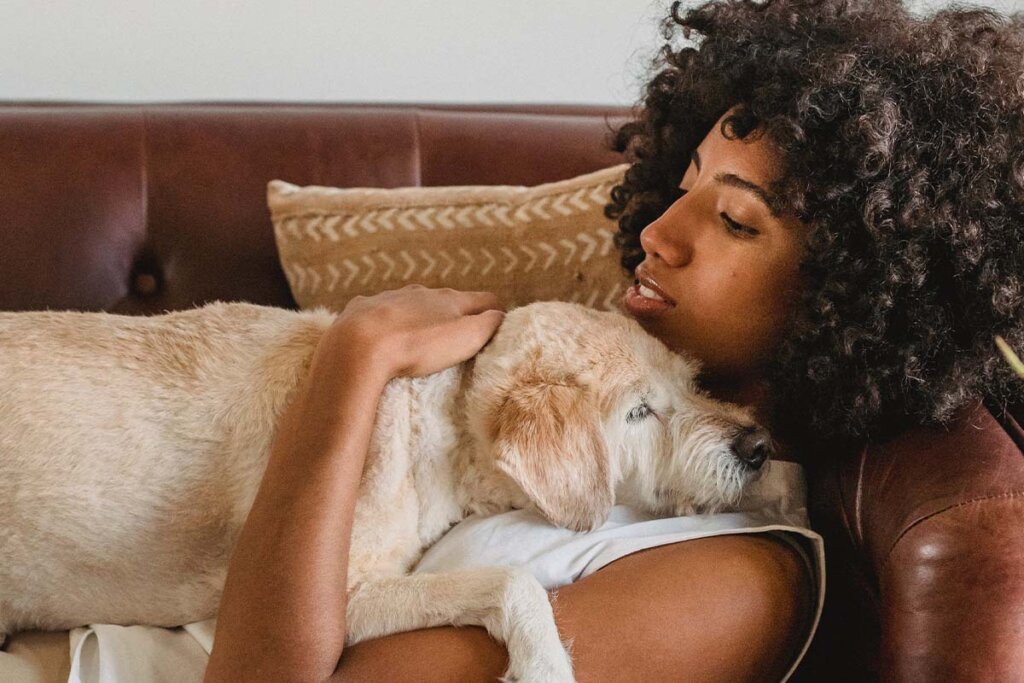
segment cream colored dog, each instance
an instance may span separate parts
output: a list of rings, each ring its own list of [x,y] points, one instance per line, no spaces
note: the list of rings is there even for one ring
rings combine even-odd
[[[28,628],[65,629],[91,623],[175,626],[212,617],[217,609],[230,554],[261,480],[278,418],[291,399],[333,314],[324,308],[301,312],[242,303],[213,302],[201,308],[147,317],[61,311],[0,313],[0,635]],[[450,624],[483,625],[510,652],[509,681],[571,681],[571,661],[558,635],[546,591],[526,570],[498,566],[441,575],[407,575],[421,553],[455,523],[472,513],[489,514],[533,505],[553,524],[583,531],[600,525],[615,502],[670,515],[734,503],[770,453],[770,440],[745,409],[706,398],[693,385],[697,364],[671,351],[627,317],[570,303],[542,302],[513,309],[476,358],[427,377],[392,379],[381,396],[354,519],[349,560],[348,644],[400,631]]]

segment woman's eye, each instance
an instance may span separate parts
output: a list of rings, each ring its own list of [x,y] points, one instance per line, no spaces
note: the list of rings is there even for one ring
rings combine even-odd
[[[750,238],[761,234],[757,229],[751,228],[738,223],[732,219],[724,212],[720,212],[720,216],[728,231],[738,236]],[[686,194],[689,191],[680,187],[680,197]]]
[[[640,421],[654,413],[646,403],[642,403],[630,410],[626,417],[627,422],[635,423]]]
[[[745,237],[753,237],[759,234],[759,231],[740,224],[731,219],[725,212],[720,212],[720,216],[723,220],[723,222],[729,231]]]

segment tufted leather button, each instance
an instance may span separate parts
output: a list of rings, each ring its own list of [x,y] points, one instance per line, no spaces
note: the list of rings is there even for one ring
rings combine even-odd
[[[134,292],[141,296],[148,296],[153,294],[157,291],[158,283],[156,276],[150,273],[137,273],[134,278],[133,287]]]

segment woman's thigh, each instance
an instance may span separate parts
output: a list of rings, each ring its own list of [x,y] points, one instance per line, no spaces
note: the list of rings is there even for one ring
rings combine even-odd
[[[777,681],[788,667],[804,639],[812,607],[811,582],[799,553],[783,542],[767,535],[728,535],[660,546],[625,556],[581,580],[550,593],[562,640],[569,641],[578,681],[588,681]],[[357,681],[402,680],[417,681],[495,681],[507,664],[506,650],[478,627],[441,627],[391,635],[345,648],[334,680]]]

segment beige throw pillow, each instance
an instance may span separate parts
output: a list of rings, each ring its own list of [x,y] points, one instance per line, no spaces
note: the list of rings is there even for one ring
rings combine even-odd
[[[628,163],[565,180],[534,186],[477,186],[377,188],[300,187],[277,179],[268,183],[268,199],[279,257],[296,302],[304,309],[320,305],[340,311],[355,294],[367,295],[417,282],[429,287],[493,291],[506,308],[544,300],[573,301],[598,309],[619,310],[619,301],[633,279],[619,264],[619,254],[612,241],[617,225],[603,214],[612,187],[620,182]]]

